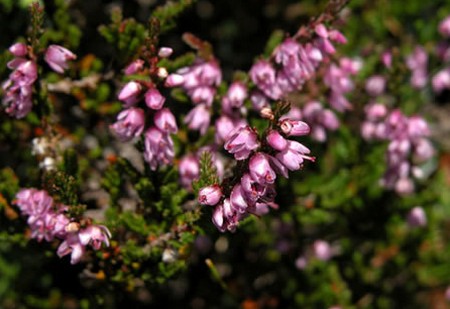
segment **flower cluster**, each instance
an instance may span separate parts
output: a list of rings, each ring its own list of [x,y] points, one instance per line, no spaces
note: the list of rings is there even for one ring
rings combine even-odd
[[[275,100],[283,98],[287,94],[296,90],[300,90],[305,82],[313,77],[319,64],[324,60],[327,54],[333,54],[335,49],[331,42],[345,43],[346,39],[341,33],[336,30],[327,30],[323,24],[318,24],[315,28],[315,33],[316,37],[311,43],[303,44],[299,43],[293,38],[286,38],[274,51],[272,57],[274,63],[268,60],[262,59],[256,62],[251,68],[249,73],[252,81],[262,93],[267,98]],[[258,101],[262,98],[256,94],[251,97],[256,101]],[[261,105],[259,102],[255,102],[255,105]]]
[[[327,130],[332,131],[336,130],[339,126],[339,120],[333,111],[329,109],[324,108],[320,102],[316,101],[307,102],[301,111],[301,120],[305,121],[311,128],[311,138],[319,142],[325,142],[327,138]]]
[[[398,194],[407,194],[414,192],[414,184],[411,177],[420,178],[424,178],[424,172],[420,165],[429,160],[434,154],[434,148],[428,138],[430,131],[427,123],[421,116],[407,116],[397,109],[390,112],[383,104],[369,104],[365,109],[366,115],[366,119],[361,128],[363,137],[367,140],[388,140],[389,144],[386,155],[387,165],[387,170],[381,182],[384,187],[395,190]]]
[[[198,198],[199,204],[214,206],[212,221],[220,231],[234,231],[241,220],[250,214],[259,216],[268,212],[270,208],[278,208],[274,201],[276,193],[274,185],[278,173],[288,179],[288,171],[299,170],[303,165],[304,160],[314,160],[309,154],[310,150],[297,141],[288,139],[289,136],[300,136],[308,134],[310,130],[309,126],[300,120],[284,119],[279,121],[274,127],[264,134],[265,138],[259,138],[255,129],[248,126],[240,127],[230,136],[224,145],[225,150],[232,154],[237,162],[236,168],[240,170],[230,178],[224,180],[221,185],[214,184],[200,189]]]
[[[354,84],[351,78],[352,75],[356,75],[362,67],[361,61],[348,58],[341,58],[338,65],[333,63],[328,66],[324,75],[324,84],[329,87],[330,93],[328,99],[329,103],[333,109],[342,112],[346,110],[350,110],[352,107],[350,103],[345,96],[347,93],[351,92],[354,88]]]
[[[69,219],[66,214],[68,207],[64,205],[55,203],[52,197],[45,191],[32,188],[30,189],[22,189],[17,193],[15,203],[20,209],[22,214],[28,216],[27,221],[31,229],[31,237],[41,241],[44,239],[49,242],[57,238],[63,240],[56,253],[61,257],[71,253],[71,263],[74,264],[79,262],[85,252],[85,248],[88,244],[98,251],[103,243],[109,247],[109,239],[111,236],[109,231],[105,226],[99,225],[89,225],[84,228],[80,229],[80,224]]]
[[[426,85],[428,72],[427,68],[428,60],[428,56],[424,48],[420,46],[416,46],[412,54],[407,57],[406,62],[407,66],[412,72],[411,80],[410,82],[412,86],[417,89],[421,89]]]
[[[177,72],[169,75],[166,80],[166,86],[171,87],[182,87],[186,92],[195,106],[186,116],[184,120],[189,129],[199,131],[204,135],[210,124],[211,118],[211,109],[215,94],[216,94],[216,88],[220,83],[222,79],[222,74],[218,63],[214,58],[207,61],[198,58],[192,66],[180,68]]]
[[[125,84],[118,94],[118,99],[124,103],[124,110],[119,113],[116,122],[110,126],[113,133],[123,142],[129,141],[142,135],[146,126],[145,122],[146,118],[146,111],[151,113],[153,119],[152,123],[145,132],[145,147],[144,158],[150,166],[152,170],[156,170],[158,166],[170,164],[174,157],[174,148],[173,141],[170,135],[178,131],[177,123],[174,115],[168,108],[164,108],[165,98],[156,87],[155,83],[151,81],[134,80]],[[125,75],[130,75],[139,74],[148,75],[149,69],[145,67],[145,60],[137,59],[127,66],[124,71]],[[171,48],[164,47],[159,50],[158,57],[168,57],[172,52]],[[155,78],[163,79],[167,77],[167,71],[163,68],[159,68],[156,74]],[[138,102],[143,98],[148,109],[137,107]]]
[[[33,86],[38,76],[38,70],[36,58],[33,54],[30,46],[23,43],[15,43],[8,50],[13,54],[14,59],[8,62],[7,67],[13,71],[9,76],[8,80],[3,83],[2,88],[5,93],[3,100],[3,104],[5,108],[6,113],[19,119],[25,117],[31,111],[33,103],[32,100]],[[76,56],[66,48],[56,45],[50,45],[47,49],[45,53],[44,59],[53,70],[59,73],[63,73],[68,66],[68,61],[76,59]]]
[[[440,23],[439,27],[439,31],[446,40],[440,43],[437,48],[437,54],[441,61],[446,62],[450,62],[450,45],[448,41],[450,37],[450,16],[448,16]],[[435,74],[432,79],[432,85],[435,92],[440,93],[446,89],[450,89],[450,67],[447,66]]]

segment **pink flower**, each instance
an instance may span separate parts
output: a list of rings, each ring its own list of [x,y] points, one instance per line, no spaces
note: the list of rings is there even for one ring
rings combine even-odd
[[[228,152],[234,154],[235,160],[243,160],[249,157],[252,152],[259,147],[258,137],[256,133],[253,129],[248,126],[240,128],[233,134],[230,137],[225,144],[224,147]]]
[[[425,212],[423,208],[419,206],[417,206],[410,210],[410,211],[407,216],[407,221],[409,226],[412,227],[422,227],[426,226],[427,222],[427,217]]]
[[[80,261],[86,250],[84,245],[80,241],[78,233],[70,233],[66,238],[60,245],[57,250],[58,257],[62,257],[68,254],[71,254],[71,264],[76,264]]]
[[[261,185],[273,184],[276,178],[276,174],[270,165],[268,156],[264,153],[258,152],[252,156],[249,162],[249,173],[254,181]]]
[[[198,196],[198,200],[200,204],[213,206],[217,204],[220,200],[222,197],[222,190],[220,186],[218,185],[212,185],[210,186],[204,187],[199,190]]]
[[[130,107],[135,104],[138,100],[138,96],[140,95],[142,88],[141,84],[137,82],[133,81],[129,82],[123,87],[119,93],[118,98],[120,100],[124,102],[125,103],[125,107]]]
[[[131,75],[135,74],[141,70],[144,66],[145,62],[141,59],[136,59],[127,66],[124,71],[125,75]]]
[[[323,261],[327,261],[332,258],[333,254],[332,249],[328,242],[327,242],[323,240],[316,240],[313,244],[313,250],[314,256],[318,259]]]
[[[378,96],[382,94],[384,92],[386,84],[386,81],[384,77],[380,75],[375,75],[368,78],[365,85],[365,88],[368,94],[372,96]]]
[[[83,246],[90,245],[96,250],[99,250],[101,247],[102,242],[107,246],[109,246],[109,238],[111,238],[111,234],[107,227],[102,225],[89,225],[87,228],[83,229],[78,232],[79,241]]]
[[[145,123],[145,118],[144,111],[139,108],[128,108],[119,113],[117,117],[117,122],[110,126],[111,129],[118,138],[122,141],[128,141],[135,137],[137,137],[141,135],[144,129]]]
[[[277,153],[275,156],[276,159],[287,168],[292,171],[299,170],[303,165],[304,160],[309,160],[314,162],[315,158],[307,155],[311,152],[309,149],[298,142],[290,140],[289,139],[287,148],[281,152]]]
[[[198,179],[200,174],[200,168],[199,161],[197,157],[191,154],[192,155],[187,155],[185,156],[180,160],[178,170],[179,170],[180,180],[181,183],[184,188],[191,189],[193,181]]]
[[[170,57],[171,53],[172,55],[173,49],[169,47],[161,47],[158,52],[158,56],[161,58],[166,58]]]
[[[48,195],[46,191],[30,188],[32,189],[24,189],[20,190],[17,194],[15,203],[19,208],[23,214],[29,216],[28,223],[31,224],[41,217],[46,215],[50,211],[53,206],[53,199]]]
[[[310,132],[310,128],[308,124],[304,122],[299,120],[286,119],[281,121],[280,126],[281,129],[283,133],[289,136],[299,136],[308,135]]]
[[[450,37],[450,16],[448,16],[443,20],[440,22],[438,29],[439,27],[439,32],[445,37]]]
[[[169,164],[173,161],[174,155],[174,147],[173,142],[169,134],[161,131],[155,127],[151,127],[145,134],[145,144],[144,159],[149,163],[151,170],[156,170],[159,165],[165,165]]]
[[[14,43],[9,49],[10,52],[16,57],[24,57],[28,54],[27,45],[23,43]]]
[[[161,93],[155,88],[150,88],[145,94],[145,99],[146,105],[150,108],[154,110],[157,110],[161,109],[164,104],[165,101],[165,97],[161,95]]]
[[[178,129],[175,117],[172,113],[168,108],[164,108],[155,113],[154,122],[156,127],[163,131],[167,133],[175,133],[179,130]]]
[[[288,143],[286,139],[277,131],[275,130],[271,130],[267,136],[266,139],[269,145],[274,149],[280,151],[284,150],[287,147]]]
[[[76,55],[69,50],[61,46],[57,45],[50,45],[47,49],[44,58],[51,68],[58,73],[64,73],[64,70],[68,68],[68,60],[76,60]]]
[[[199,130],[201,134],[205,134],[210,122],[210,118],[211,118],[209,109],[206,104],[199,104],[190,111],[186,116],[184,122],[187,124],[189,129],[194,130]]]

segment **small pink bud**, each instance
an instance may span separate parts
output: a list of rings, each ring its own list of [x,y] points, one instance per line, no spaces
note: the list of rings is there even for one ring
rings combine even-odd
[[[217,204],[220,200],[222,197],[222,191],[220,186],[218,185],[213,185],[205,187],[204,187],[200,189],[198,195],[199,195],[198,200],[200,204],[213,206]]]
[[[140,59],[136,59],[126,67],[124,71],[125,75],[130,75],[135,74],[140,71],[143,67],[145,62],[144,61]]]
[[[323,240],[316,240],[313,245],[313,249],[314,255],[317,259],[324,261],[328,261],[332,256],[333,255],[331,247],[328,242],[327,242]]]
[[[16,57],[22,57],[26,56],[27,52],[27,48],[26,44],[22,43],[14,43],[9,49],[10,52]]]
[[[408,213],[407,218],[408,225],[411,227],[422,227],[426,226],[427,223],[427,219],[426,214],[423,208],[419,206],[416,206]]]
[[[271,147],[275,149],[276,150],[280,151],[284,150],[287,146],[287,142],[285,138],[277,131],[276,130],[272,130],[267,136],[267,141]]]
[[[310,128],[308,124],[302,121],[296,120],[286,119],[281,122],[280,127],[283,132],[284,133],[289,136],[301,136],[306,135],[310,133]]]
[[[439,25],[439,32],[445,37],[450,37],[450,16],[447,16]]]
[[[328,36],[328,31],[324,25],[323,24],[319,24],[315,26],[315,31],[317,35],[323,38],[327,38]]]
[[[130,82],[129,82],[123,87],[119,93],[118,98],[120,100],[125,102],[127,106],[129,106],[137,102],[137,96],[140,94],[142,87],[138,82],[132,81]]]
[[[165,81],[165,86],[168,87],[174,87],[182,85],[185,81],[185,77],[179,74],[170,74]]]
[[[170,57],[171,53],[172,55],[173,50],[172,48],[166,47],[161,47],[159,51],[158,52],[158,56],[161,58],[165,58]]]

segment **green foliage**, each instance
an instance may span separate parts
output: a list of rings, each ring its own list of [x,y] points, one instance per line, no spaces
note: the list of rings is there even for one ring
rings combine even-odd
[[[119,9],[115,9],[111,15],[111,23],[107,26],[100,26],[98,30],[108,43],[115,48],[117,54],[116,56],[118,61],[122,65],[130,61],[138,53],[139,49],[147,35],[145,27],[133,19],[123,19],[122,13]]]
[[[160,25],[161,29],[161,33],[164,33],[172,29],[176,26],[176,18],[195,3],[197,0],[179,0],[175,1],[167,1],[165,5],[157,7],[152,13],[152,17],[159,20]]]

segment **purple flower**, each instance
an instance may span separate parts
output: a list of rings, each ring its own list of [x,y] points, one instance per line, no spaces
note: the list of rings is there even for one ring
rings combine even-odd
[[[245,193],[242,188],[241,184],[237,183],[233,188],[230,197],[230,203],[234,210],[240,213],[245,213],[248,206],[249,206],[247,201]]]
[[[313,253],[316,258],[322,261],[327,261],[332,258],[333,254],[332,249],[328,242],[327,242],[323,240],[316,240],[313,244]]]
[[[173,73],[175,74],[171,74],[166,78],[165,82],[165,86],[168,87],[174,87],[182,85],[184,83],[185,79],[183,75],[177,74]]]
[[[315,158],[307,155],[311,152],[309,149],[298,142],[289,140],[287,148],[281,152],[277,153],[275,157],[282,164],[287,168],[292,171],[299,170],[303,165],[304,159],[309,160],[314,162]]]
[[[71,264],[76,264],[80,261],[86,250],[84,245],[80,241],[78,233],[70,233],[66,238],[60,245],[57,250],[58,257],[62,257],[68,254],[71,254]]]
[[[243,83],[241,82],[235,82],[230,85],[230,86],[226,94],[222,99],[222,108],[223,112],[229,115],[231,115],[232,114],[234,109],[242,107],[244,101],[247,97],[248,93],[247,94],[247,89]]]
[[[140,59],[136,59],[127,66],[124,71],[125,75],[132,75],[138,73],[143,68],[145,63],[144,60]]]
[[[155,127],[150,127],[145,134],[145,145],[144,158],[149,164],[151,169],[155,171],[158,165],[165,165],[169,164],[173,161],[174,155],[174,147],[173,142],[169,134],[161,131]]]
[[[383,76],[379,75],[375,75],[368,78],[365,85],[365,88],[368,94],[372,96],[378,96],[382,94],[384,92],[386,84],[386,80]]]
[[[299,58],[297,58],[300,52],[301,47],[302,48],[300,44],[291,38],[289,38],[285,40],[274,50],[274,54],[275,62],[284,66],[286,66],[291,63],[292,59],[296,60]]]
[[[111,129],[118,138],[122,141],[128,141],[135,137],[137,137],[141,135],[144,129],[145,123],[145,118],[144,111],[139,108],[128,108],[119,113],[117,117],[117,122],[110,126]]]
[[[306,122],[308,122],[311,127],[311,137],[316,140],[320,142],[324,142],[327,136],[326,129],[331,130],[336,130],[339,126],[339,121],[334,112],[328,109],[324,109],[320,103],[315,101],[313,101],[306,104],[303,110],[303,117]]]
[[[246,126],[247,125],[245,121],[246,120],[238,119],[233,119],[228,116],[224,115],[223,115],[217,119],[215,125],[215,138],[216,144],[220,144],[223,143],[228,140],[233,133],[241,128]]]
[[[217,204],[220,200],[222,197],[222,190],[220,186],[218,185],[212,185],[210,186],[204,187],[199,190],[198,197],[199,195],[198,200],[200,204],[213,206]]]
[[[268,61],[264,60],[260,60],[254,64],[250,70],[249,74],[252,80],[263,93],[267,96],[275,100],[281,98],[282,94],[281,90],[278,87],[276,83],[276,72],[274,68]]]
[[[268,156],[264,153],[258,152],[252,156],[249,162],[249,173],[254,181],[261,185],[273,184],[276,178],[276,174],[270,165]]]
[[[39,218],[44,216],[50,211],[53,206],[53,200],[46,191],[30,188],[32,189],[24,189],[20,190],[17,194],[15,203],[19,208],[23,214],[29,216],[28,223],[31,224]]]
[[[450,37],[450,16],[448,16],[443,20],[442,20],[438,27],[439,31],[440,32],[442,36],[446,37]]]
[[[407,216],[407,221],[409,226],[412,227],[423,227],[427,225],[427,217],[425,212],[423,208],[419,206],[417,206],[410,210],[410,211]]]
[[[190,189],[192,188],[192,184],[194,180],[197,180],[200,174],[200,168],[199,161],[197,157],[193,155],[185,155],[180,161],[178,171],[179,169],[180,181],[181,183],[184,188]]]
[[[406,62],[407,66],[412,72],[411,80],[411,84],[413,87],[418,89],[423,87],[426,85],[428,72],[427,73],[427,68],[428,56],[424,48],[418,45],[414,50],[412,54],[407,57]]]
[[[47,49],[44,58],[45,60],[54,71],[58,73],[64,73],[64,70],[68,68],[68,61],[76,59],[76,55],[69,50],[61,46],[57,45],[50,45]]]
[[[120,100],[124,102],[125,103],[125,107],[130,107],[135,104],[138,100],[138,96],[140,95],[142,88],[141,84],[137,82],[133,81],[129,82],[123,87],[119,93],[118,98]]]
[[[207,130],[210,123],[210,119],[211,117],[209,108],[204,104],[199,104],[190,111],[186,116],[184,121],[188,126],[189,129],[194,130],[199,130],[202,135],[206,133]]]
[[[165,97],[161,95],[161,93],[155,88],[150,88],[145,94],[145,99],[146,105],[150,108],[154,110],[158,110],[161,109],[164,104],[165,100]]]
[[[230,153],[234,154],[235,160],[242,160],[247,159],[252,152],[259,147],[258,137],[254,129],[253,129],[248,126],[240,128],[234,133],[230,137],[226,142],[224,146],[225,150],[226,150]]]
[[[99,250],[101,247],[102,242],[107,246],[109,246],[109,238],[111,238],[111,234],[107,227],[102,225],[89,225],[87,228],[83,229],[78,232],[79,241],[83,246],[90,245],[96,250]]]
[[[392,53],[389,51],[384,51],[381,56],[381,60],[384,66],[389,69],[392,67]]]
[[[285,119],[281,121],[280,126],[281,129],[283,133],[289,136],[299,136],[308,135],[310,132],[310,128],[308,124],[302,121],[289,119]]]
[[[450,68],[445,68],[433,76],[432,82],[433,90],[438,93],[450,88]]]
[[[172,113],[168,108],[164,108],[155,113],[154,122],[156,126],[157,127],[162,131],[166,132],[167,133],[175,133],[179,130],[178,129],[175,117]]]
[[[23,43],[14,43],[9,49],[10,52],[16,57],[24,57],[28,54],[27,45]]]
[[[285,150],[288,144],[287,140],[277,131],[275,130],[271,130],[267,136],[266,138],[269,145],[274,149],[280,151]]]
[[[173,53],[173,49],[169,47],[161,47],[158,52],[158,56],[161,58],[166,58],[171,57],[169,56]]]

